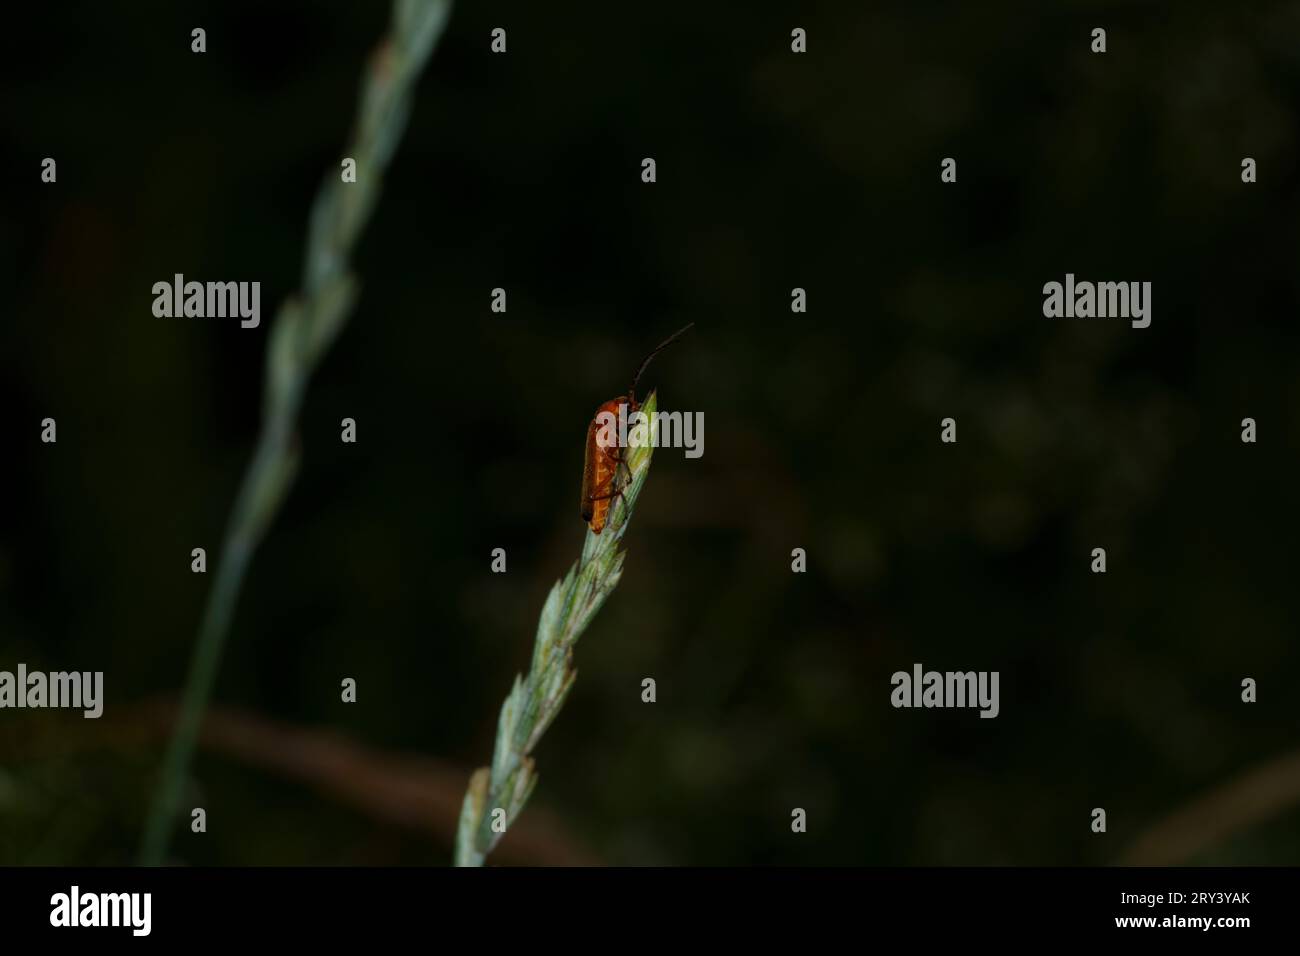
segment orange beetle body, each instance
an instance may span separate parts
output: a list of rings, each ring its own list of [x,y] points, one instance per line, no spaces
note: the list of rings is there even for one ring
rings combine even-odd
[[[616,442],[608,448],[602,441],[602,415],[607,413],[617,420],[619,405],[627,404],[626,416],[630,417],[640,407],[630,395],[617,397],[602,404],[596,411],[588,428],[585,449],[581,504],[581,518],[589,524],[593,533],[600,534],[607,522],[612,501],[622,494],[622,487],[618,485],[619,469],[624,464],[623,451]]]
[[[587,429],[580,507],[581,519],[588,524],[593,534],[600,534],[608,522],[613,500],[622,497],[624,488],[631,479],[630,473],[619,484],[620,470],[626,471],[626,461],[623,448],[618,445],[616,434],[609,446],[602,440],[602,415],[608,413],[617,422],[620,406],[625,405],[628,419],[641,408],[635,397],[636,386],[652,358],[692,327],[693,323],[675,333],[657,347],[642,363],[627,394],[607,401],[598,407]]]

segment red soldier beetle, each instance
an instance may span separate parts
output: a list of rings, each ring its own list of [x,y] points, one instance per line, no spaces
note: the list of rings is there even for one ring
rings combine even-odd
[[[636,399],[636,389],[640,379],[653,358],[694,326],[692,322],[676,332],[657,346],[645,359],[638,370],[627,393],[605,402],[598,407],[588,428],[585,447],[580,514],[593,533],[600,534],[608,520],[613,500],[623,498],[623,492],[631,478],[630,472],[619,484],[620,470],[627,471],[625,450],[614,440],[612,447],[601,439],[603,414],[607,413],[617,420],[620,405],[626,404],[628,418],[641,408]]]

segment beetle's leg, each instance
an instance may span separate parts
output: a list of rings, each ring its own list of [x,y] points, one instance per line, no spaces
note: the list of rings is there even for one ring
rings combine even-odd
[[[626,509],[627,505],[627,500],[624,494],[623,487],[607,494],[599,495],[593,495],[588,497],[588,501],[597,501],[602,500],[617,499],[622,501]],[[612,516],[612,505],[611,507],[611,518]]]
[[[625,479],[622,487],[626,488],[633,482],[633,476],[631,468],[627,460],[626,449],[620,449],[620,454],[617,460],[615,475],[617,479],[618,469],[621,467],[625,475]]]
[[[622,502],[625,510],[628,508],[627,500],[621,487],[614,493],[613,497]],[[610,507],[610,518],[613,518],[613,504]]]

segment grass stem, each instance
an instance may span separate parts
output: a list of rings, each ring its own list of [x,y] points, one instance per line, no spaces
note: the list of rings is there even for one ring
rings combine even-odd
[[[577,677],[572,658],[574,646],[621,578],[624,556],[621,541],[648,472],[653,448],[647,443],[626,449],[631,478],[622,500],[615,499],[604,531],[597,536],[588,529],[580,558],[550,591],[539,620],[530,667],[526,675],[518,675],[500,711],[492,763],[472,774],[458,824],[455,858],[456,866],[482,866],[509,826],[519,817],[538,780],[532,752],[558,714]],[[652,421],[658,402],[653,392],[640,409]]]
[[[394,0],[391,29],[374,54],[364,77],[356,125],[346,156],[356,161],[356,182],[344,182],[340,170],[328,171],[311,210],[301,293],[284,304],[270,327],[265,374],[263,420],[255,451],[230,514],[215,577],[195,643],[177,720],[145,824],[139,860],[146,866],[163,863],[185,789],[196,744],[238,598],[254,552],[286,496],[298,467],[299,451],[294,433],[301,404],[311,375],[345,323],[356,300],[356,281],[350,270],[351,253],[379,198],[383,177],[404,131],[416,83],[445,27],[451,8],[450,0]]]

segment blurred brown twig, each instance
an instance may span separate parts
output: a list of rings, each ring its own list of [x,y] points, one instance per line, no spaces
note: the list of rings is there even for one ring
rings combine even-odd
[[[1300,750],[1285,755],[1258,766],[1185,805],[1141,834],[1118,861],[1121,865],[1142,866],[1165,866],[1182,864],[1239,832],[1268,819],[1286,809],[1300,804]]]
[[[468,771],[428,757],[375,751],[337,732],[292,725],[234,709],[212,708],[205,719],[200,736],[201,748],[306,784],[378,820],[432,834],[441,842],[452,846]],[[511,828],[510,839],[501,844],[500,862],[539,865],[593,865],[598,861],[575,844],[554,816],[538,811]],[[175,704],[167,703],[142,713],[148,727],[162,735],[175,719]]]
[[[469,770],[421,755],[377,751],[339,732],[285,723],[239,709],[218,707],[208,709],[197,740],[201,749],[306,785],[376,821],[432,835],[441,845],[452,846]],[[63,757],[93,750],[139,748],[165,738],[176,722],[179,703],[171,697],[154,699],[123,710],[110,720],[71,723],[51,719],[47,712],[28,711],[21,721],[6,726],[10,733],[0,737],[0,756],[6,760]],[[601,861],[578,843],[555,816],[538,807],[514,827],[497,852],[498,862],[517,865],[577,866],[598,865]]]

